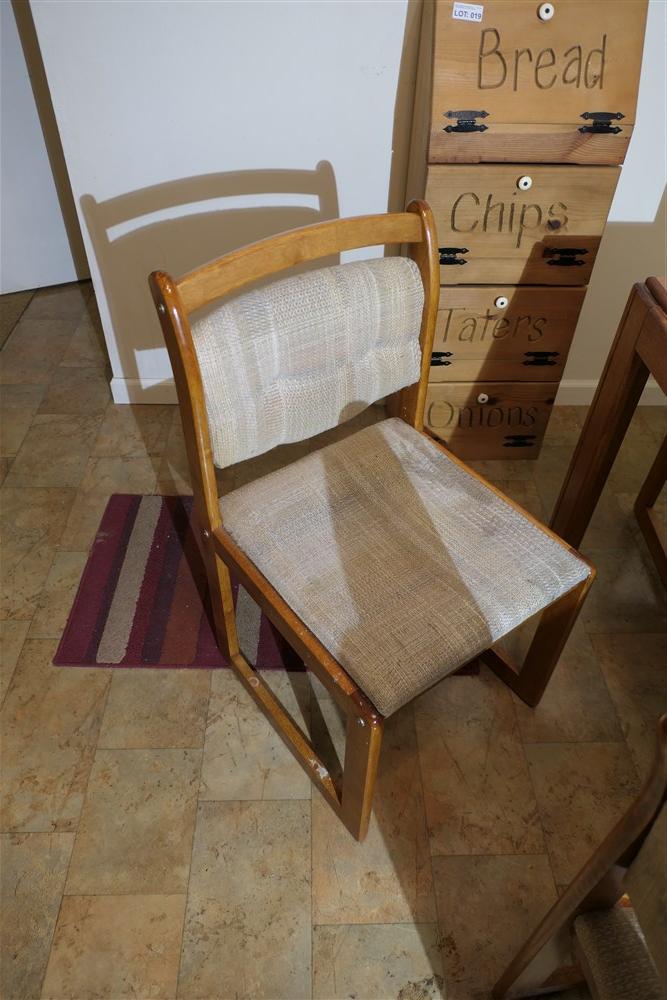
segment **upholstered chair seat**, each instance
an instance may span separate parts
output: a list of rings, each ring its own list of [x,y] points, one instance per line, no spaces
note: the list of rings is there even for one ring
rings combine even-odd
[[[389,419],[368,427],[240,488],[221,499],[221,511],[227,531],[314,634],[360,686],[383,715],[389,715],[443,677],[461,666],[589,576],[589,566],[475,477],[422,434],[400,419]]]

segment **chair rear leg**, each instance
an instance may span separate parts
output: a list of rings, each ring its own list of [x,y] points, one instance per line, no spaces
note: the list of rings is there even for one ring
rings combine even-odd
[[[235,612],[230,575],[227,566],[215,551],[210,534],[206,529],[202,529],[200,535],[200,549],[205,566],[216,638],[220,650],[225,658],[231,660],[239,651]]]
[[[488,666],[529,706],[536,707],[541,699],[581,609],[586,594],[593,581],[595,575],[593,571],[587,578],[544,610],[522,665],[518,667],[497,650],[488,649],[479,658]]]

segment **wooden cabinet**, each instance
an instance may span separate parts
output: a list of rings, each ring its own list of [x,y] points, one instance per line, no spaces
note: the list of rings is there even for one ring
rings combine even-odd
[[[428,200],[434,210],[440,255],[441,297],[432,356],[426,412],[426,426],[462,458],[537,458],[558,388],[634,124],[648,0],[491,0],[465,4],[452,0],[424,0],[407,195]]]
[[[555,391],[552,383],[530,382],[483,382],[429,384],[425,414],[425,427],[450,447],[454,453],[472,459],[534,458],[538,453],[552,409]]]
[[[619,167],[596,167],[531,165],[522,169],[513,164],[429,165],[426,186],[426,198],[434,212],[441,251],[441,284],[481,283],[492,279],[497,282],[566,285],[588,282],[619,175]]]
[[[585,293],[584,288],[564,288],[500,286],[455,286],[442,289],[432,355],[430,382],[512,381],[526,379],[533,381],[558,381],[563,371]]]
[[[456,15],[460,4],[445,2],[436,4],[433,42],[429,148],[429,162],[527,162],[620,163],[624,158],[634,123],[647,5],[646,0],[557,0],[545,5],[532,0],[488,0],[476,6],[474,20]]]

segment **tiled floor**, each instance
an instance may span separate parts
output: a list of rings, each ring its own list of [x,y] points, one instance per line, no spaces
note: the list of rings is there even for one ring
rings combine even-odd
[[[518,945],[631,799],[650,758],[655,720],[666,707],[667,602],[631,518],[632,497],[667,428],[667,409],[639,410],[584,547],[601,570],[590,599],[541,706],[527,710],[491,673],[454,677],[390,720],[368,840],[360,846],[345,832],[230,674],[54,668],[50,663],[93,535],[110,492],[184,492],[187,478],[177,412],[170,406],[116,407],[109,402],[108,379],[90,287],[74,285],[35,294],[2,350],[3,702],[3,766],[2,871],[5,918],[2,998],[126,998],[419,1000],[482,998]],[[483,471],[538,515],[549,513],[583,418],[581,409],[557,408],[538,462],[478,463]],[[315,733],[328,726],[334,745],[340,744],[340,723],[332,703],[313,691],[306,676],[272,676],[272,682]],[[264,460],[231,476],[233,483],[267,465]]]

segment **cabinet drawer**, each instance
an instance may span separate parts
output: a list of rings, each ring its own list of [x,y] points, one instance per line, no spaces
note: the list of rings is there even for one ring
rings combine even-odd
[[[499,286],[452,286],[442,289],[436,324],[430,378],[431,382],[494,381],[560,381],[586,290],[578,287],[566,288]]]
[[[431,93],[429,160],[442,162],[523,161],[621,163],[625,154],[635,118],[647,6],[646,0],[556,0],[549,5],[523,0],[488,0],[477,8],[479,21],[457,18],[452,0],[436,0],[433,46],[433,77]],[[485,126],[484,131],[456,131],[461,111],[478,111],[475,126]],[[551,6],[551,17],[542,20],[539,10]],[[619,115],[611,119],[582,116]],[[592,126],[596,131],[579,131]]]
[[[438,232],[438,246],[453,252],[441,252],[441,283],[446,284],[520,284],[579,285],[588,283],[620,171],[618,167],[557,166],[532,165],[522,168],[518,164],[490,165],[432,165],[427,169],[426,198],[433,210]]]
[[[508,383],[486,382],[466,383],[429,383],[425,413],[425,424],[429,431],[447,444],[457,456],[470,459],[536,458],[548,423],[557,388],[557,383],[522,382]]]

